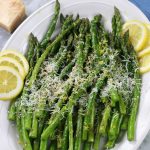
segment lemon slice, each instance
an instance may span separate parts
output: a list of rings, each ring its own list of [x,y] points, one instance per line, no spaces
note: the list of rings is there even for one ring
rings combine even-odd
[[[22,78],[18,72],[13,68],[6,66],[0,66],[0,99],[3,100],[7,100],[15,98],[21,91],[23,87],[23,82]]]
[[[146,47],[150,47],[150,24],[145,24],[148,29],[149,32],[147,44],[145,47],[148,48]]]
[[[147,23],[145,24],[149,30],[150,32],[150,24]]]
[[[25,72],[24,68],[22,66],[18,61],[13,58],[7,57],[0,57],[0,66],[6,66],[12,67],[17,70],[15,71],[19,71],[18,72],[22,77],[24,79],[26,75]]]
[[[148,30],[146,26],[145,27],[144,23],[137,21],[129,21],[127,22],[123,25],[123,32],[127,32],[125,31],[129,30],[129,33],[130,39],[136,51],[138,51],[142,50],[143,46],[144,48],[148,40]]]
[[[140,71],[142,74],[150,71],[150,54],[148,55],[146,55],[140,59],[139,64],[140,62]]]
[[[0,53],[0,57],[3,56],[10,57],[15,59],[20,62],[23,67],[25,71],[25,74],[26,76],[29,70],[29,65],[26,59],[20,52],[13,50],[5,50]]]
[[[150,46],[148,47],[143,50],[139,52],[137,53],[139,54],[137,54],[139,58],[144,57],[146,55],[150,54]]]
[[[150,24],[146,23],[145,24],[148,29],[150,34]]]

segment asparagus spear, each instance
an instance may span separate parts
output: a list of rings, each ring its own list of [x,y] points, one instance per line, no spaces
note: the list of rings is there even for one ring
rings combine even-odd
[[[64,24],[65,18],[63,14],[61,12],[60,17],[60,22],[61,26]]]
[[[81,105],[80,106],[78,113],[77,124],[76,134],[75,141],[74,150],[80,150],[81,149],[82,141],[82,128],[83,116],[82,118],[83,109]]]
[[[17,130],[19,134],[19,143],[23,145],[23,136],[22,132],[21,119],[20,112],[21,114],[20,110],[19,106],[20,108],[20,102],[18,101],[14,102],[16,103],[16,116],[17,114],[16,120],[16,124]]]
[[[64,103],[68,98],[69,95],[67,94],[70,93],[71,90],[73,85],[73,80],[69,78],[66,82],[65,86],[63,87],[64,91],[63,93],[59,95],[59,99],[57,103],[56,102],[55,107],[53,111],[53,112],[57,112],[52,115],[50,120],[48,124],[51,124],[51,122],[55,117],[57,113],[60,113],[56,111],[58,110],[56,109],[60,108],[61,110],[61,108]],[[56,100],[54,99],[52,100],[51,101],[50,106],[54,103],[52,102]]]
[[[63,119],[61,125],[60,123],[57,131],[57,148],[60,149],[62,148],[62,144],[63,132],[64,125],[64,121]]]
[[[117,92],[117,90],[112,88],[110,91],[111,102],[111,106],[114,107],[116,106],[116,102],[120,101],[119,100],[118,90]]]
[[[35,115],[34,113],[33,117],[32,126],[29,136],[32,138],[36,138],[37,136],[38,130],[37,132],[38,126],[38,120]]]
[[[37,130],[38,128],[38,134],[37,132],[38,135],[36,139],[34,139],[33,144],[33,149],[35,150],[39,150],[41,138],[41,134],[45,125],[45,124],[47,113],[44,113],[44,114],[43,118],[41,118],[38,120],[39,122]]]
[[[83,57],[83,53],[82,49],[84,49],[84,36],[86,35],[84,35],[86,32],[88,28],[89,27],[85,28],[84,27],[89,25],[87,24],[85,24],[83,20],[81,23],[81,25],[79,29],[79,34],[80,32],[79,36],[80,40],[77,45],[77,59],[76,64],[77,74],[79,77],[82,76],[83,70],[83,62],[84,64]],[[73,138],[73,124],[72,120],[73,106],[71,101],[70,100],[68,105],[69,105],[68,121],[69,129],[69,150],[73,150],[74,145]],[[81,144],[80,142],[81,140],[78,143],[77,141],[77,146],[75,146],[75,149],[78,149],[79,148]],[[83,125],[79,124],[80,123],[82,122],[80,122],[79,121],[78,125],[77,127],[79,128]],[[80,121],[82,120],[82,116],[80,116],[80,120],[81,119]],[[80,135],[77,135],[78,138],[80,138]],[[77,129],[79,130],[81,129]]]
[[[129,120],[128,115],[126,115],[123,119],[123,121],[121,127],[122,130],[127,130],[128,126],[128,118]]]
[[[113,148],[115,145],[115,143],[119,135],[120,131],[123,118],[123,115],[121,115],[119,119],[118,124],[116,124],[116,129],[113,130],[116,130],[116,134],[115,134],[114,138],[111,139],[110,137],[108,141],[105,146],[105,147],[109,149]]]
[[[141,80],[140,76],[139,71],[137,68],[135,72],[135,78],[134,76],[135,82],[136,83],[133,91],[133,97],[132,101],[133,100],[131,109],[130,114],[129,120],[128,123],[128,128],[127,132],[128,138],[129,141],[133,141],[135,138],[135,131],[136,117],[138,110],[139,104],[140,94]]]
[[[25,118],[24,120],[25,114],[25,109],[23,106],[21,109],[21,115],[22,113],[21,120],[22,133],[23,141],[23,146],[25,150],[32,150],[32,148],[28,133],[25,128],[25,123],[24,122]]]
[[[97,121],[96,132],[94,139],[93,148],[95,150],[99,150],[100,141],[101,135],[99,132],[100,125],[101,121],[101,116],[102,118],[101,114],[101,110],[98,110],[98,116],[96,117],[98,117]],[[99,107],[96,109],[101,109]]]
[[[31,124],[32,117],[31,113],[30,113],[28,113],[28,117],[27,115],[25,123],[29,125],[30,125],[30,126],[27,126],[27,129],[30,129],[31,128]],[[47,101],[43,100],[42,99],[41,103],[38,104],[38,107],[39,108],[39,107],[44,108],[46,104],[45,102]],[[36,110],[36,117],[38,117],[43,114],[43,109],[41,110],[41,109],[37,109],[40,110],[42,111],[37,112]],[[66,24],[67,26],[68,24],[71,20],[69,17],[69,19],[65,21],[68,22],[63,26],[64,30],[66,28]],[[56,65],[59,65],[60,66],[62,61],[64,60],[62,58],[61,60],[57,60],[60,62]],[[31,130],[33,131],[34,132],[38,129],[35,128]],[[33,80],[32,77],[35,75],[33,74],[32,73],[31,80],[29,82]],[[30,108],[29,107],[29,112],[33,111],[31,110],[30,109],[32,108]],[[35,67],[33,71],[33,72],[36,71]],[[44,60],[43,58],[45,57],[45,56],[42,58],[43,60],[41,61],[45,61]],[[36,67],[38,68],[39,71],[39,67],[41,66]],[[45,54],[48,55],[48,54],[49,53]],[[73,24],[72,27],[73,29]],[[39,57],[39,59],[38,62],[40,59]],[[38,64],[37,62],[36,65]],[[59,37],[61,37],[60,35]],[[79,24],[79,21],[78,22]]]
[[[38,60],[36,64],[32,73],[32,74],[31,78],[29,82],[29,86],[31,87],[34,82],[35,82],[37,74],[38,74],[40,67],[43,62],[51,50],[53,46],[57,44],[65,35],[77,25],[80,23],[80,20],[75,21],[70,27],[69,27],[56,38],[51,45],[49,45]]]
[[[119,122],[119,118],[120,116],[118,112],[116,111],[115,111],[112,117],[109,130],[108,133],[109,140],[111,140],[115,139],[115,138],[117,134],[117,127]]]
[[[89,141],[92,142],[93,142],[94,138],[93,132],[94,130],[94,122],[95,114],[94,110],[95,106],[95,100],[99,91],[103,86],[105,82],[106,76],[105,72],[97,81],[96,85],[95,86],[92,90],[90,96],[89,94],[89,98],[85,117],[84,121],[83,132],[83,140],[86,140],[87,136],[87,132],[89,131],[89,136],[90,134]],[[101,53],[100,52],[100,48],[102,48],[101,50],[103,49],[102,45],[99,45],[98,38],[99,40],[99,35],[97,35],[97,30],[99,26],[97,25],[100,25],[100,21],[101,17],[100,15],[96,16],[95,16],[91,23],[91,27],[92,41],[93,48],[96,54],[96,57],[97,61],[102,61],[100,60],[105,61],[101,58],[100,57]],[[102,65],[100,63],[100,69],[103,66],[103,62]],[[106,40],[102,38],[101,41]],[[107,63],[107,58],[105,60]]]
[[[126,67],[128,68],[129,66],[125,64],[124,63],[121,59],[124,59],[124,56],[126,60],[128,59],[128,55],[125,49],[125,44],[124,46],[122,39],[121,41],[122,37],[122,20],[121,15],[118,9],[115,6],[115,11],[114,15],[112,19],[112,27],[113,31],[112,31],[114,39],[113,40],[113,48],[116,48],[120,50],[117,50],[119,54],[118,55],[117,57],[120,57],[116,59],[118,59],[118,61],[119,62],[115,63],[117,67],[117,63],[123,64],[123,65],[122,69],[126,71]],[[124,99],[122,95],[121,91],[112,88],[110,91],[111,99],[111,105],[114,107],[116,104],[116,102],[119,102],[119,107],[120,111],[122,114],[126,114],[126,102],[125,104]]]
[[[69,135],[68,124],[68,120],[66,120],[65,127],[63,134],[62,143],[62,150],[67,150],[68,148]]]
[[[121,114],[124,114],[125,115],[127,111],[126,108],[127,110],[126,106],[126,103],[125,103],[121,94],[119,94],[119,107]]]
[[[95,56],[99,57],[99,49],[98,40],[97,29],[97,25],[100,21],[101,17],[102,16],[98,15],[96,16],[95,16],[91,23],[91,28],[90,28],[92,39],[92,46],[94,50],[94,51],[96,54]],[[95,93],[93,93],[93,95],[91,97],[91,100],[87,100],[89,101],[87,102],[91,103],[87,105],[89,106],[87,109],[87,110],[90,109],[90,108],[93,104],[93,106],[89,112],[88,110],[87,112],[84,119],[83,130],[83,135],[82,133],[83,140],[86,140],[87,138],[87,134],[90,122],[91,121],[92,121],[91,123],[92,125],[94,120],[93,119],[90,120],[90,117],[87,116],[89,115],[93,112],[91,110],[93,110],[94,104],[91,102],[89,102],[90,101],[92,101],[92,99],[93,99],[96,98]],[[94,94],[95,97],[93,98],[93,97]],[[92,116],[91,116],[92,119],[93,118]],[[92,130],[91,132],[93,132]],[[93,114],[94,116],[94,113]]]
[[[32,63],[32,58],[34,55],[34,51],[36,44],[36,40],[37,40],[35,36],[34,36],[32,32],[29,36],[29,42],[28,46],[29,44],[28,49],[26,56],[27,61],[29,62],[29,66],[33,66],[32,65],[33,61]]]
[[[34,55],[35,51],[34,53],[35,45],[35,38],[33,34],[31,33],[29,37],[29,45],[28,52],[26,56],[27,59],[29,63],[30,69],[28,74],[26,78],[27,81],[30,77],[32,70],[34,66],[34,59],[35,53]],[[14,100],[10,105],[10,107],[8,113],[8,119],[13,120],[14,121],[16,113],[15,114],[16,106],[15,107],[16,103]]]
[[[90,130],[93,131],[94,127],[93,129],[94,125],[93,127],[94,122],[94,118],[93,115],[96,116],[91,112],[94,110],[94,106],[95,100],[99,91],[103,86],[105,82],[105,78],[107,77],[104,76],[98,79],[96,84],[94,88],[92,90],[89,96],[88,104],[87,107],[86,114],[84,119],[83,132],[83,136],[82,134],[83,140],[86,140],[88,131]]]
[[[69,27],[67,26],[70,26],[73,21],[73,17],[72,19],[73,16],[71,15],[67,17],[66,17],[63,24],[62,25],[61,29],[61,33],[65,31],[63,30],[65,30]],[[54,61],[57,61],[61,55],[62,51],[63,51],[65,46],[66,40],[67,37],[65,36],[66,37],[62,39],[60,43],[61,43],[61,48],[60,46],[59,51],[56,55]],[[58,46],[57,47],[58,44],[52,48],[51,52],[52,54],[55,53],[56,50],[57,52]],[[72,41],[72,36],[69,35],[70,38],[71,37],[70,39],[69,37],[68,43],[68,45],[71,45]]]
[[[94,18],[91,22],[91,26],[90,31],[91,29],[92,42],[92,46],[96,54],[96,55],[98,58],[99,60],[100,54],[100,48],[98,42],[99,44],[99,38],[97,30],[98,28],[98,24],[100,24],[100,21],[102,16],[100,15],[96,15],[98,16],[94,16]]]
[[[67,16],[63,24],[61,32],[63,32],[67,29],[69,25],[73,23],[73,15],[68,15],[70,16]],[[76,19],[75,21],[77,21]],[[79,19],[78,18],[78,20],[79,20]]]
[[[12,121],[15,121],[16,117],[16,108],[15,103],[16,105],[15,101],[12,101],[11,105],[10,103],[10,107],[8,111],[8,119]]]
[[[60,114],[59,112],[55,117],[53,121],[43,132],[41,136],[42,139],[44,140],[48,139],[49,135],[51,137],[53,134],[55,130],[62,118],[62,115],[64,118],[67,109],[67,105],[66,105],[60,110]]]
[[[33,120],[33,124],[39,121],[36,120],[38,119],[36,118],[41,118],[42,117],[44,112],[45,112],[46,103],[46,99],[44,97],[42,100],[41,98],[38,104],[35,113],[34,111],[34,116],[35,116]],[[62,53],[61,57],[57,60],[56,65],[54,72],[51,72],[51,75],[55,76],[55,75],[58,71],[64,61],[66,57],[67,51],[66,47]],[[32,130],[31,134],[29,135],[34,136],[32,133],[36,133],[37,131],[37,127],[36,129],[34,125],[32,126]],[[69,86],[67,91],[66,89],[67,93],[69,91],[71,87]]]
[[[56,0],[55,9],[54,14],[52,18],[51,22],[48,28],[48,30],[44,36],[44,37],[40,44],[42,48],[43,46],[45,49],[45,47],[48,43],[50,40],[51,36],[53,33],[55,29],[57,21],[59,16],[60,8],[60,4],[58,0]]]
[[[49,150],[56,150],[57,148],[57,144],[55,140],[54,140],[52,141],[51,141]]]
[[[53,120],[53,118],[56,119],[53,117],[50,119]],[[58,105],[60,105],[59,102]],[[63,97],[64,97],[64,96],[63,95]],[[50,124],[51,124],[51,123],[50,122]]]
[[[24,145],[25,149],[30,149],[31,147],[30,138],[29,140],[28,134],[26,130],[25,117],[26,113],[25,112],[25,108],[26,107],[22,106],[21,102],[22,98],[28,97],[28,89],[25,83],[25,86],[21,95],[16,102],[17,103],[16,112],[17,115],[16,120],[17,128],[19,133],[19,137],[22,144]],[[29,61],[30,69],[28,74],[26,78],[26,81],[30,80],[30,78],[33,68],[35,64],[35,55],[36,51],[34,50],[35,46],[35,45],[33,46],[32,44],[34,36],[33,37],[32,33],[29,39],[31,48],[30,46],[28,52],[27,57]]]
[[[113,32],[112,30],[113,38],[114,42],[115,40],[114,45],[114,47],[117,48],[121,47],[120,46],[118,41],[121,36],[122,30],[122,23],[123,25],[121,15],[119,10],[117,10],[119,9],[115,7],[114,10],[115,10],[114,15],[112,19],[112,26]]]
[[[60,111],[61,112],[56,115],[54,120],[51,120],[50,118],[51,123],[45,130],[42,134],[42,138],[45,139],[47,139],[54,131],[58,125],[62,118],[62,116],[64,117],[68,109],[69,111],[71,107],[72,108],[73,105],[76,104],[77,100],[84,94],[87,88],[91,86],[94,79],[95,79],[95,75],[100,71],[98,70],[93,70],[95,71],[91,71],[91,72],[87,78],[81,85],[79,89],[74,91],[69,98],[70,103],[70,107],[68,104],[64,106],[63,107]]]
[[[40,145],[40,150],[47,150],[47,146],[48,140],[41,140]]]
[[[119,9],[115,7],[114,10],[115,8],[115,13],[113,18],[115,18],[116,26],[115,25],[116,31],[115,29],[116,33],[115,31],[115,37],[119,37],[122,33],[122,19]]]
[[[90,36],[88,35],[87,34],[86,39],[85,48],[84,53],[79,52],[83,49],[81,48],[83,47],[77,47],[78,51],[77,53],[76,51],[77,55],[77,56],[75,54],[76,59],[77,59],[76,63],[74,62],[75,60],[73,59],[74,60],[70,63],[72,64],[68,64],[68,66],[65,66],[67,67],[63,69],[60,75],[60,78],[62,78],[62,76],[63,76],[67,73],[68,69],[72,69],[69,67],[73,67],[71,66],[69,66],[75,63],[77,67],[78,68],[77,70],[78,72],[81,68],[82,71],[82,66],[84,63],[86,59],[87,53],[89,49],[90,41]],[[69,82],[69,85],[67,84],[64,91],[65,91],[63,95],[59,97],[61,98],[60,99],[57,105],[59,107],[61,107],[62,103],[65,101],[68,96],[68,94],[72,86],[70,86],[74,83],[73,82]],[[80,63],[80,67],[81,67],[80,69],[78,64]],[[83,44],[82,41],[81,44]],[[82,56],[78,57],[80,55]],[[80,58],[82,57],[83,59]]]
[[[60,78],[63,79],[64,79],[65,76],[68,75],[68,74],[72,69],[75,64],[75,59],[73,59],[68,65],[64,67],[65,68],[61,71]]]
[[[99,130],[98,132],[102,135],[105,136],[107,132],[106,130],[108,125],[108,121],[110,117],[111,113],[111,109],[110,105],[107,105],[104,110],[102,120],[100,125]]]
[[[94,101],[92,104],[92,105],[91,109],[92,107],[91,113],[89,117],[90,125],[89,124],[88,138],[88,142],[89,142],[93,143],[94,141],[94,129],[95,115],[96,112],[95,107],[96,105]]]
[[[91,143],[87,142],[85,142],[83,148],[83,150],[91,150]]]
[[[29,40],[29,49],[27,54],[27,58],[29,62],[30,69],[28,74],[26,78],[26,80],[30,80],[31,75],[34,67],[35,66],[35,62],[36,62],[38,56],[36,55],[38,55],[38,51],[37,46],[36,48],[38,42],[36,36],[35,38],[31,32]],[[28,131],[31,127],[32,121],[32,117],[30,109],[26,114],[25,117],[25,127]],[[29,117],[31,118],[27,120],[29,121],[26,121],[26,118],[29,118]]]
[[[122,44],[123,42],[122,47],[122,49],[126,58],[130,55],[130,57],[128,59],[130,60],[128,64],[127,65],[127,69],[132,73],[131,77],[133,77],[134,82],[135,80],[135,85],[133,91],[133,95],[130,114],[129,116],[128,127],[127,136],[128,134],[128,140],[132,141],[133,139],[134,141],[135,135],[135,131],[136,117],[138,110],[138,108],[140,96],[141,79],[139,71],[139,67],[137,57],[132,45],[131,44],[129,40],[129,34],[127,31],[123,37]],[[128,102],[128,106],[130,103],[131,102]],[[130,63],[131,62],[133,63]]]
[[[61,45],[60,49],[58,53],[54,59],[54,63],[56,59],[57,60],[56,64],[55,71],[50,74],[56,74],[59,69],[61,66],[65,58],[66,58],[67,50],[65,49],[64,48],[66,41],[65,43],[65,39],[61,41]],[[38,119],[38,117],[42,116],[43,112],[44,114],[44,109],[46,102],[46,100],[45,99],[41,99],[41,102],[38,103],[37,110],[39,110],[35,112],[35,115]],[[67,26],[67,24],[68,26],[70,22],[71,24],[72,19],[72,15],[70,18],[70,16],[65,20],[64,24],[65,23],[62,27],[62,32]],[[27,123],[30,122],[32,121],[28,121],[32,119],[31,115],[32,117],[31,113],[29,113],[27,114],[31,114],[26,117],[26,121]],[[69,42],[68,47],[69,47],[72,41],[69,40],[68,44]],[[37,129],[35,128],[33,128],[32,130],[34,133]],[[32,112],[32,110],[30,110],[31,109],[33,109],[29,107],[29,108],[29,112]],[[58,60],[58,57],[61,55],[58,54],[62,54],[62,58],[61,56]],[[34,119],[35,121],[35,118],[37,123],[37,119],[35,117]]]
[[[91,38],[90,34],[87,34],[86,37],[86,39],[84,51],[84,57],[83,55],[84,62],[87,56],[88,50],[89,52]],[[83,116],[82,117],[80,113],[78,117],[80,120],[81,120]],[[81,123],[81,121],[78,122]],[[82,109],[82,108],[81,107],[81,109]],[[78,140],[78,139],[77,138],[77,140]]]

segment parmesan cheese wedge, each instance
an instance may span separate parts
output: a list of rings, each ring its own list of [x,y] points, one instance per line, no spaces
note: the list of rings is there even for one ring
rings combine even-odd
[[[25,17],[25,8],[23,3],[22,0],[0,0],[0,26],[6,29],[7,31],[11,32],[22,22]]]

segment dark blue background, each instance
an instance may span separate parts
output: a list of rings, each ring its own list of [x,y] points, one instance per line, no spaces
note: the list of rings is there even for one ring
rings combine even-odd
[[[140,8],[150,21],[150,0],[129,0],[136,5],[136,6]]]

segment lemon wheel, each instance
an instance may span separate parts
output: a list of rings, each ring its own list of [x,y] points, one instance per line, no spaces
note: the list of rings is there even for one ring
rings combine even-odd
[[[147,43],[145,47],[146,48],[150,47],[150,24],[145,24],[148,29],[148,39]]]
[[[150,71],[150,54],[149,54],[147,55],[146,55],[139,60],[140,66],[140,70],[141,74],[143,74]]]
[[[123,32],[127,32],[125,31],[129,30],[129,36],[130,40],[134,47],[136,51],[139,51],[143,49],[147,43],[148,39],[148,30],[145,24],[141,22],[137,21],[130,21],[126,22],[123,26]]]
[[[0,53],[0,57],[6,56],[4,57],[10,57],[15,59],[20,62],[23,67],[25,71],[25,74],[26,76],[29,70],[29,65],[26,59],[20,52],[13,50],[5,50]]]
[[[147,55],[150,55],[150,46],[148,47],[143,50],[139,52],[138,53],[138,57],[141,58]]]
[[[23,87],[23,81],[21,76],[20,75],[14,68],[6,66],[0,66],[0,99],[3,100],[7,100],[15,98],[21,91]]]
[[[17,70],[20,75],[21,75],[24,80],[25,76],[25,71],[21,64],[16,60],[12,58],[8,57],[0,57],[0,66],[6,66],[11,67],[15,69],[16,69],[16,72]]]

